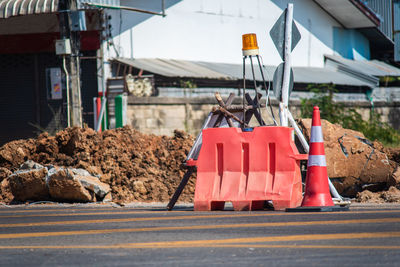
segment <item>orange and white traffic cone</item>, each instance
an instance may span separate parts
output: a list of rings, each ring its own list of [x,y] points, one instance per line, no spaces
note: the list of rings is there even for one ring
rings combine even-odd
[[[315,105],[313,112],[311,132],[310,143],[310,147],[308,160],[305,192],[301,207],[307,207],[334,206],[329,188],[326,160],[324,149],[324,143],[323,139],[319,108]]]
[[[323,212],[328,211],[344,211],[349,209],[348,205],[344,207],[334,205],[330,192],[328,178],[326,161],[324,149],[324,143],[323,139],[319,108],[315,105],[313,112],[310,142],[310,147],[308,159],[308,163],[306,181],[305,192],[301,206],[302,207],[286,209],[286,211],[292,212],[313,211],[319,211]]]

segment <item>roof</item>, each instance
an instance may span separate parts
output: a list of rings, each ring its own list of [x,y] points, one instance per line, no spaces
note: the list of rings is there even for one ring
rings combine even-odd
[[[117,58],[112,61],[130,66],[137,69],[166,77],[189,78],[217,79],[220,80],[241,80],[243,76],[242,64],[236,64],[209,62],[190,61],[184,60],[168,59],[146,58],[135,59]],[[365,75],[367,78],[360,76],[354,76],[340,70],[329,67],[320,68],[312,67],[293,67],[294,79],[294,83],[330,83],[347,86],[365,86],[372,87],[376,86],[376,78]],[[265,66],[264,71],[266,81],[272,81],[276,66]],[[257,81],[263,81],[257,64],[255,64],[255,76]],[[251,65],[246,65],[246,78],[251,80],[252,76]]]
[[[341,57],[342,56],[325,55],[325,58],[329,65],[330,64],[343,65],[349,67],[354,70],[365,74],[378,77],[389,76],[400,76],[400,69],[381,61],[375,60],[352,60]]]
[[[346,28],[361,28],[376,27],[380,25],[380,20],[375,13],[359,0],[314,0],[317,4]]]
[[[218,72],[213,71],[213,70],[191,61],[180,60],[166,59],[157,59],[151,58],[133,59],[119,58],[115,60],[138,69],[142,69],[147,71],[167,77],[184,77],[199,78],[222,79],[230,79],[231,77]]]
[[[53,13],[58,11],[58,6],[59,0],[0,0],[0,19],[5,19],[13,16],[17,16],[34,14]]]

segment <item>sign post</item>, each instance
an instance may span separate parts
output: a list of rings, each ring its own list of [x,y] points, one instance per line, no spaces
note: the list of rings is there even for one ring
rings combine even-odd
[[[279,110],[281,126],[288,126],[288,118],[285,110],[288,106],[289,100],[289,96],[293,87],[293,75],[291,67],[291,52],[300,40],[301,36],[299,31],[296,25],[293,21],[293,4],[289,3],[288,6],[274,25],[270,31],[270,35],[280,55],[284,62],[278,66],[275,72],[273,82],[274,93],[279,102]]]

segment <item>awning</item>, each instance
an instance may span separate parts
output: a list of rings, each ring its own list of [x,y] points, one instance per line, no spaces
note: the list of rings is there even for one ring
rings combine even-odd
[[[317,4],[346,28],[363,28],[376,27],[380,25],[380,21],[373,11],[371,10],[364,4],[359,0],[314,0]]]
[[[10,17],[17,16],[36,14],[53,13],[58,11],[58,6],[59,0],[0,0],[0,19],[5,19]]]
[[[242,64],[234,64],[180,60],[149,58],[130,59],[122,58],[117,58],[112,60],[114,66],[122,65],[132,67],[138,70],[142,70],[154,74],[171,78],[193,78],[225,80],[242,80],[243,74]],[[308,67],[293,67],[294,77],[294,82],[305,84],[312,83],[316,84],[329,83],[346,86],[369,87],[376,87],[376,79],[375,77],[364,74],[365,77],[360,77],[349,74],[333,68],[326,67],[322,68]],[[272,81],[276,66],[265,66],[264,71],[266,81]],[[246,65],[246,79],[252,79],[251,65]],[[255,72],[256,80],[263,81],[256,64]]]

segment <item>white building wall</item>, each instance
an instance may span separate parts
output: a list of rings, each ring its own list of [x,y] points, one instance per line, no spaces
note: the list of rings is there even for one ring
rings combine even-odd
[[[336,21],[311,0],[298,0],[294,1],[280,0],[166,0],[166,17],[148,15],[134,12],[111,10],[107,12],[112,15],[113,40],[120,57],[137,58],[160,58],[232,63],[242,63],[242,57],[241,51],[242,45],[241,35],[247,33],[256,33],[261,54],[266,65],[277,65],[282,61],[269,35],[270,30],[289,2],[294,2],[294,18],[302,36],[301,40],[293,52],[292,65],[297,66],[304,66],[323,67],[323,54],[333,54],[333,26],[340,27]],[[161,0],[121,0],[121,5],[129,6],[157,11],[161,11]],[[112,48],[105,54],[110,57],[117,56]]]

